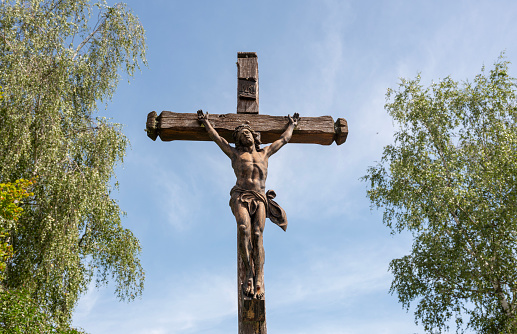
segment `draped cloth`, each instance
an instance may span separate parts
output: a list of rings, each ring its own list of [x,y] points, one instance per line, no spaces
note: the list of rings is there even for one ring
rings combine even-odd
[[[265,204],[266,210],[266,217],[285,231],[286,231],[288,224],[285,211],[273,200],[276,196],[275,190],[269,190],[266,194],[256,191],[243,189],[235,185],[230,191],[231,198],[229,204],[233,211],[237,203],[244,203],[246,206],[251,218],[256,212],[259,201]]]

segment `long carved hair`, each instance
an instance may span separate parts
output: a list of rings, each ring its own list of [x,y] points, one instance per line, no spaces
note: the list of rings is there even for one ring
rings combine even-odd
[[[243,147],[239,138],[239,134],[242,130],[246,129],[250,131],[253,137],[254,141],[255,148],[257,151],[260,150],[261,141],[260,137],[260,133],[253,130],[250,125],[246,124],[243,124],[236,127],[232,135],[235,142],[235,147],[238,148]]]

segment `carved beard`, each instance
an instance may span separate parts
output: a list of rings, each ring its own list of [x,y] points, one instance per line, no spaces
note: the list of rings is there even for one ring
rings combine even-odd
[[[254,141],[252,137],[251,138],[246,136],[242,134],[240,134],[239,139],[241,146],[248,147],[250,147],[254,145]]]

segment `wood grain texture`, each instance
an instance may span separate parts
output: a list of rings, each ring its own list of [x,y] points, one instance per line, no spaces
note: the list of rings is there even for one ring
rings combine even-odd
[[[270,143],[278,139],[285,130],[288,124],[288,120],[287,116],[276,116],[253,114],[210,114],[209,120],[218,133],[230,143],[234,142],[232,135],[235,128],[240,125],[247,123],[256,131],[261,132],[261,139],[263,144]],[[211,141],[205,129],[201,127],[197,119],[197,114],[193,113],[178,113],[167,111],[163,111],[156,119],[156,130],[148,129],[148,135],[155,132],[162,141],[182,140]],[[290,143],[309,143],[325,145],[329,145],[333,143],[336,135],[334,122],[331,116],[323,116],[319,117],[301,117],[297,127],[294,131]],[[152,114],[148,115],[148,123],[152,124]]]
[[[237,271],[238,285],[237,283],[238,309],[238,334],[267,334],[265,297],[262,299],[253,299],[242,294],[242,285],[245,281],[245,271],[243,261],[240,256],[239,250],[237,248],[237,263],[238,261]],[[239,242],[240,237],[239,233],[236,234]],[[263,282],[265,287],[264,277],[262,277]]]
[[[335,141],[337,145],[341,145],[341,144],[345,143],[348,135],[348,126],[347,121],[343,118],[338,118],[335,123]]]
[[[157,126],[157,114],[154,110],[148,114],[146,125],[146,130],[148,137],[155,141],[158,135]]]
[[[239,52],[237,62],[237,76],[238,80],[237,89],[237,114],[259,114],[259,96],[258,61],[256,53],[250,52]]]
[[[238,68],[238,75],[237,75],[239,79],[252,79],[256,81],[258,80],[258,58],[256,57],[253,57],[249,58],[238,58],[237,64]]]
[[[251,100],[240,98],[238,98],[237,105],[237,113],[240,114],[258,114],[259,112],[258,100]],[[257,97],[258,99],[258,95],[257,93]]]

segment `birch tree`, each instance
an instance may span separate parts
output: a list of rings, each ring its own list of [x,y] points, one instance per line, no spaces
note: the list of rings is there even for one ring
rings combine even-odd
[[[374,207],[383,208],[383,221],[394,233],[408,231],[413,234],[413,245],[410,254],[391,261],[390,269],[394,276],[390,291],[397,294],[404,308],[415,304],[415,318],[429,333],[448,330],[451,325],[460,333],[469,329],[479,333],[517,333],[517,108],[516,81],[508,73],[508,62],[501,57],[490,71],[484,70],[471,81],[458,82],[448,77],[427,87],[423,86],[419,76],[412,80],[402,80],[396,90],[388,90],[386,109],[398,127],[393,144],[386,146],[379,162],[369,169],[364,179],[369,183],[368,195]]]
[[[117,296],[124,300],[131,300],[142,292],[144,275],[138,256],[140,251],[139,242],[132,233],[121,225],[122,212],[113,196],[115,166],[122,161],[128,141],[121,131],[121,126],[101,116],[97,109],[105,106],[113,96],[121,73],[131,76],[145,61],[145,42],[144,31],[136,16],[123,4],[109,6],[102,0],[94,3],[84,0],[3,0],[0,9],[0,84],[3,88],[3,98],[0,102],[0,182],[13,182],[18,179],[35,180],[31,190],[33,195],[22,203],[23,212],[16,224],[7,231],[15,255],[8,261],[1,284],[4,291],[13,291],[22,287],[30,293],[31,300],[57,325],[69,325],[72,312],[79,298],[93,281],[99,286],[111,281],[115,282]]]

